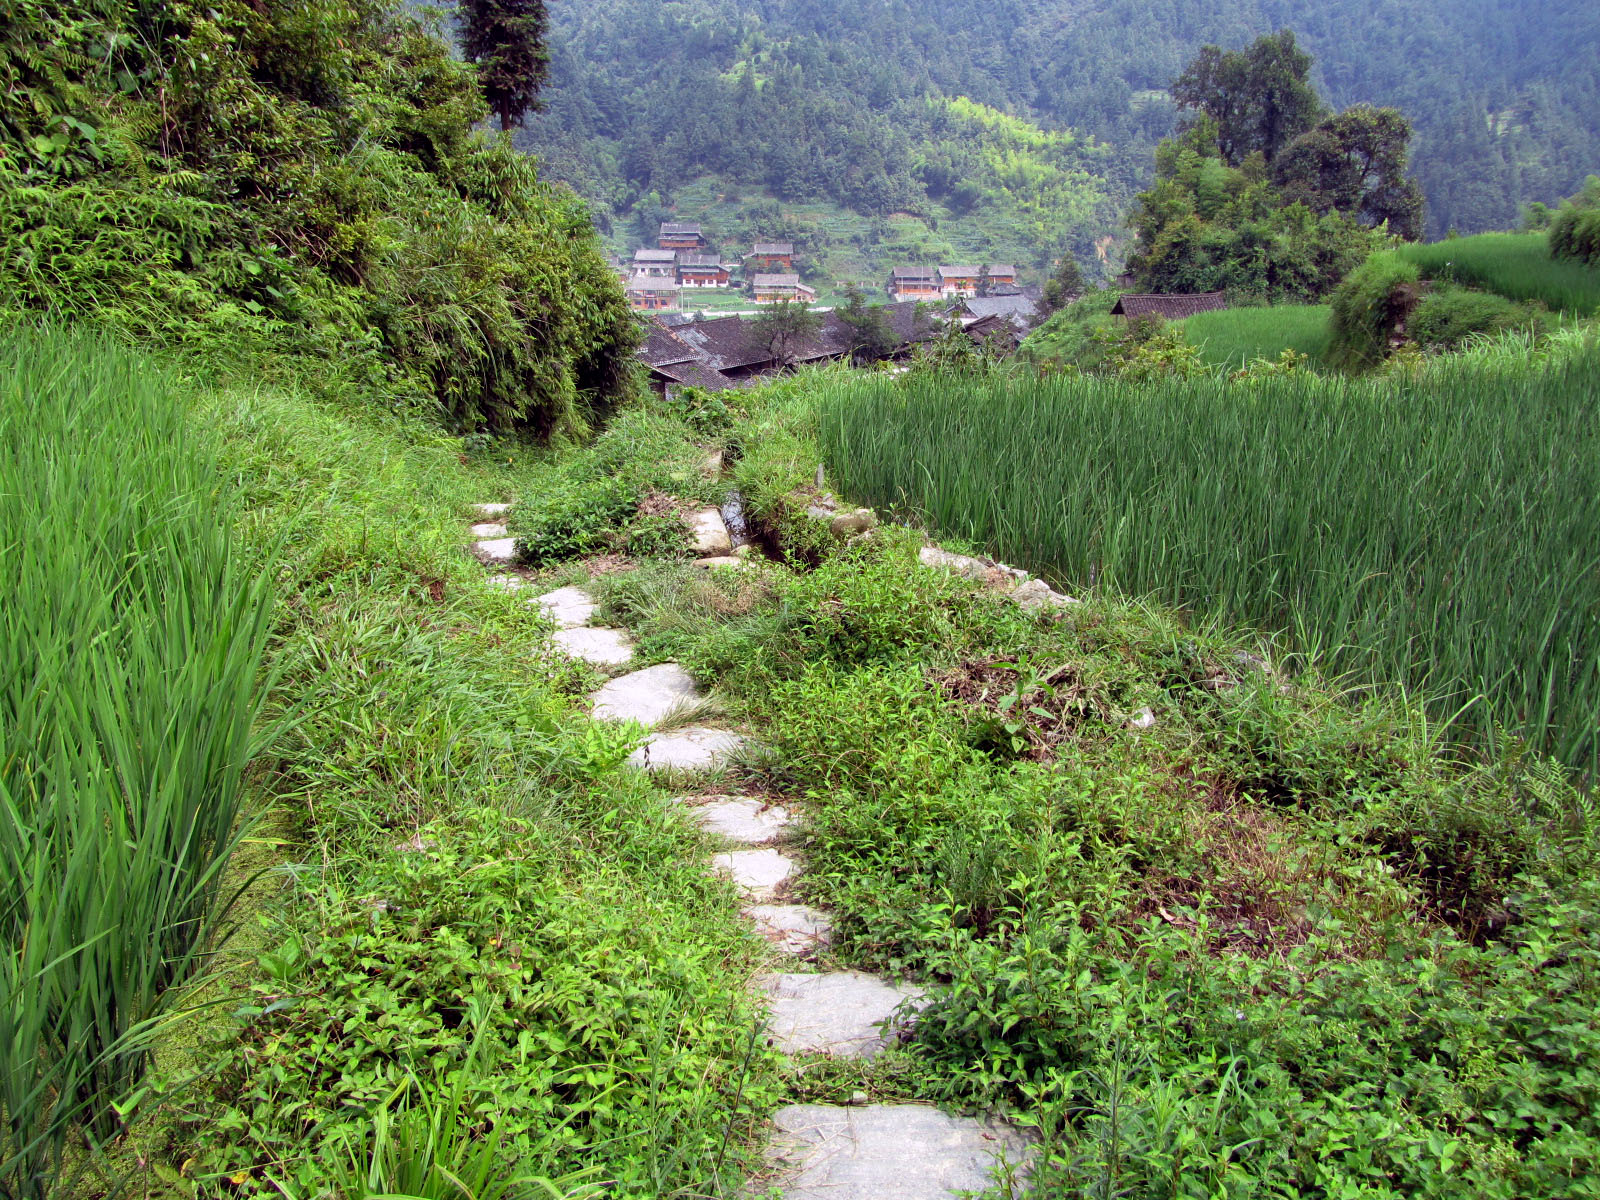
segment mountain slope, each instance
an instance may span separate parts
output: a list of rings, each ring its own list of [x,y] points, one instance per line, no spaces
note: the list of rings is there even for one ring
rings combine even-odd
[[[1151,148],[1176,119],[1164,89],[1202,43],[1237,46],[1272,28],[1292,27],[1318,60],[1314,80],[1333,106],[1365,101],[1400,106],[1416,122],[1415,167],[1429,197],[1429,233],[1509,226],[1526,199],[1554,200],[1574,189],[1600,154],[1600,6],[1563,0],[1212,0],[890,0],[865,6],[849,0],[555,0],[552,86],[523,139],[546,157],[551,173],[573,183],[612,218],[664,200],[687,179],[709,175],[794,200],[826,198],[868,215],[907,210],[965,223],[982,214],[993,180],[982,161],[950,150],[947,101],[959,96],[1013,114],[1047,130],[1069,130],[1096,154],[1069,165],[1093,175],[1088,215],[1067,213],[1055,244],[1037,248],[1040,263],[1064,248],[1084,255],[1095,235],[1114,231],[1120,204],[1147,179]]]

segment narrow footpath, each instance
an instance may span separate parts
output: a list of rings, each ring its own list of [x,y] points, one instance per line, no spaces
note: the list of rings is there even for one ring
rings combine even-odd
[[[814,961],[831,936],[829,914],[817,908],[785,902],[791,884],[804,866],[788,849],[800,812],[759,795],[694,793],[695,779],[726,765],[748,743],[742,735],[710,725],[678,725],[678,720],[708,699],[698,682],[674,662],[616,675],[590,696],[594,720],[636,722],[651,733],[627,761],[686,791],[673,799],[726,847],[708,865],[731,879],[741,898],[743,914],[772,949],[771,967],[750,981],[768,1000],[767,1038],[786,1055],[820,1054],[836,1058],[869,1058],[902,1035],[927,999],[923,989],[853,970],[817,970]],[[750,1184],[752,1197],[776,1192],[789,1200],[939,1200],[992,1186],[996,1162],[1023,1163],[1029,1145],[1021,1131],[997,1119],[953,1116],[924,1104],[804,1105],[789,1105],[772,1114],[765,1172]],[[553,639],[564,652],[606,671],[622,671],[634,658],[627,631],[592,625],[598,606],[585,589],[570,586],[530,597],[559,627]],[[493,569],[490,582],[516,592],[529,587],[528,580],[507,570],[515,561],[515,541],[500,520],[510,505],[489,502],[477,506],[481,522],[471,526],[473,554]],[[695,515],[700,567],[742,570],[716,508]],[[924,563],[959,570],[973,560],[935,550]]]

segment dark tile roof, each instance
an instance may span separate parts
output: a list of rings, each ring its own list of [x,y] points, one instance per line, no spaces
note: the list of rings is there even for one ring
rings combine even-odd
[[[794,248],[792,242],[758,242],[754,244],[752,256],[793,256]]]
[[[675,280],[669,277],[643,276],[634,276],[626,285],[626,292],[654,292],[677,291],[678,285]]]
[[[1224,293],[1218,292],[1199,294],[1156,295],[1148,294],[1125,294],[1118,299],[1111,310],[1112,315],[1123,315],[1130,318],[1152,316],[1167,320],[1179,320],[1198,313],[1226,309]]]
[[[696,361],[697,355],[695,350],[676,336],[661,319],[650,321],[645,342],[637,352],[637,357],[648,366],[659,368],[667,365],[688,363]]]
[[[1037,313],[1036,301],[1017,292],[1013,294],[970,298],[961,302],[961,306],[968,316],[975,318],[991,316],[1002,316],[1015,319],[1031,320]]]
[[[703,268],[720,269],[722,264],[719,256],[714,254],[702,254],[683,252],[678,254],[678,264],[680,268]]]
[[[702,236],[702,226],[697,223],[675,223],[663,222],[660,227],[660,232],[658,236]]]
[[[676,262],[678,251],[645,247],[635,251],[633,258],[634,263],[644,262],[665,263]]]
[[[672,381],[713,391],[726,390],[735,386],[736,382],[722,373],[694,360],[654,366],[652,370]]]
[[[981,268],[974,265],[940,265],[937,273],[942,277],[968,277],[977,278],[981,273]]]
[[[935,281],[938,276],[938,269],[927,266],[906,266],[893,268],[892,278],[896,280],[907,279]]]
[[[693,349],[702,363],[720,372],[766,365],[773,361],[772,349],[756,334],[753,324],[738,316],[728,316],[677,327],[674,333]]]
[[[751,282],[753,287],[766,287],[775,288],[800,286],[800,279],[798,274],[792,273],[770,274],[758,274],[754,275]]]

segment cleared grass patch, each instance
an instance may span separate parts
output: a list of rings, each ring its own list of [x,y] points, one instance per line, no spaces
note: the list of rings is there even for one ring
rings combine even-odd
[[[1453,239],[1425,245],[1404,245],[1396,252],[1404,259],[1418,265],[1427,278],[1444,279],[1492,291],[1515,300],[1537,300],[1556,310],[1589,317],[1600,311],[1600,269],[1550,257],[1546,235],[1493,233]]]
[[[1277,359],[1283,350],[1290,349],[1320,363],[1328,347],[1330,308],[1326,305],[1284,305],[1262,308],[1242,308],[1199,314],[1183,322],[1184,339],[1199,349],[1202,360],[1213,366],[1240,368],[1257,359]]]
[[[1591,350],[1517,371],[1442,361],[1418,380],[1399,383],[1298,376],[1240,385],[1212,379],[1136,386],[1089,378],[946,379],[927,375],[830,383],[822,393],[820,439],[835,479],[861,500],[920,514],[936,528],[983,545],[1006,559],[1047,571],[1073,588],[1108,586],[1290,633],[1297,647],[1364,681],[1395,681],[1433,699],[1441,715],[1484,696],[1461,720],[1481,733],[1502,722],[1586,773],[1596,772],[1600,654],[1600,464],[1592,398],[1600,389],[1600,355]]]

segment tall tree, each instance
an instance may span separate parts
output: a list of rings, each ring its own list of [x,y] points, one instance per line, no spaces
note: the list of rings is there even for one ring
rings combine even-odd
[[[538,107],[538,94],[546,79],[549,67],[547,40],[548,19],[545,0],[458,0],[458,16],[462,31],[462,47],[465,58],[476,65],[482,90],[491,110],[498,115],[503,132],[519,125],[524,116]]]
[[[1323,114],[1322,104],[1308,80],[1312,57],[1297,46],[1294,33],[1288,29],[1262,37],[1242,51],[1224,51],[1216,45],[1206,45],[1170,88],[1174,100],[1180,107],[1192,110],[1215,123],[1217,145],[1227,166],[1238,166],[1253,153],[1260,153],[1270,163],[1290,141],[1312,127]]]
[[[1408,146],[1413,127],[1398,110],[1359,104],[1324,120],[1292,142],[1272,161],[1272,176],[1285,204],[1304,203],[1313,213],[1345,212],[1371,227],[1387,221],[1391,232],[1411,241],[1422,235],[1424,201],[1421,187],[1407,174]]]

